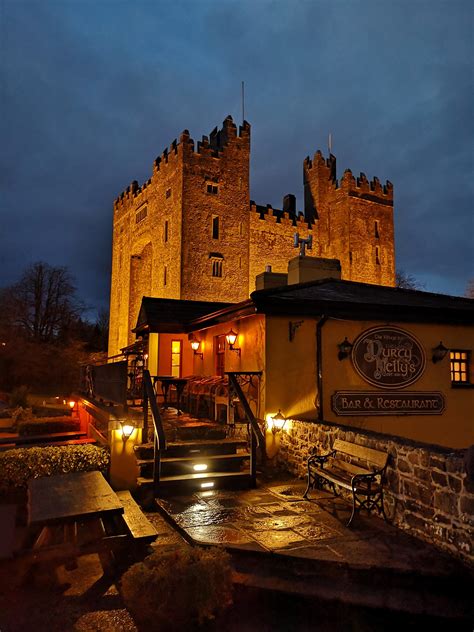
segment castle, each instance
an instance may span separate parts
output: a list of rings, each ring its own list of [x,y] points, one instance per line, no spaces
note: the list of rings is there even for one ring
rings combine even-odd
[[[393,186],[388,180],[383,187],[377,178],[369,181],[363,173],[356,179],[348,169],[338,181],[336,173],[336,158],[331,154],[326,160],[320,151],[304,160],[304,212],[297,212],[294,195],[285,195],[281,210],[250,201],[249,163],[250,159],[250,124],[245,121],[238,129],[229,115],[220,129],[215,129],[196,144],[186,129],[154,162],[152,177],[140,186],[136,180],[114,201],[112,272],[110,314],[109,356],[115,355],[134,340],[133,332],[143,296],[190,300],[238,302],[246,299],[255,288],[255,279],[269,264],[274,272],[286,273],[289,259],[295,256],[292,237],[296,231],[303,239],[312,234],[313,248],[309,255],[340,260],[343,279],[393,287],[395,276],[393,213]]]

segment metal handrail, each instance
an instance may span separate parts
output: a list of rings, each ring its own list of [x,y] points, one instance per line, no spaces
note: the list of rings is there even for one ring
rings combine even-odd
[[[147,441],[148,427],[148,404],[151,410],[154,429],[154,448],[153,471],[153,484],[154,494],[156,495],[159,486],[161,467],[161,452],[166,450],[166,437],[164,431],[161,417],[157,403],[156,398],[149,371],[145,369],[143,372],[143,404],[144,424],[143,433]]]
[[[260,449],[262,460],[266,459],[265,437],[262,431],[243,391],[236,376],[249,374],[256,375],[261,375],[261,372],[225,372],[229,377],[229,385],[235,392],[243,408],[252,431],[252,435],[257,439],[258,447]]]

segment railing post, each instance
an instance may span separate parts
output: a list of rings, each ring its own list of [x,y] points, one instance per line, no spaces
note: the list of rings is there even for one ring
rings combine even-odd
[[[147,443],[148,441],[148,398],[146,390],[145,382],[143,380],[143,395],[142,399],[143,417],[142,443]]]

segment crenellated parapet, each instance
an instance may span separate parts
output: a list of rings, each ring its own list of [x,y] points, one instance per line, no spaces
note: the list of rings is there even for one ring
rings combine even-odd
[[[300,212],[291,213],[280,209],[274,209],[271,204],[261,205],[256,204],[252,199],[250,202],[250,212],[258,216],[258,219],[270,223],[276,224],[289,225],[303,229],[309,230],[312,228],[312,224],[306,221],[304,214]]]

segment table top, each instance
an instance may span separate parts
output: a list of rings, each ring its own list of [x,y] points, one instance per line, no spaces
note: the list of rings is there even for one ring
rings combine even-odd
[[[189,381],[189,378],[182,378],[171,376],[156,376],[156,379],[160,381],[160,382],[181,383],[185,383]]]
[[[28,484],[29,525],[43,525],[76,520],[81,518],[96,517],[113,514],[121,514],[125,509],[115,493],[100,472],[92,471],[45,477],[30,480]]]

